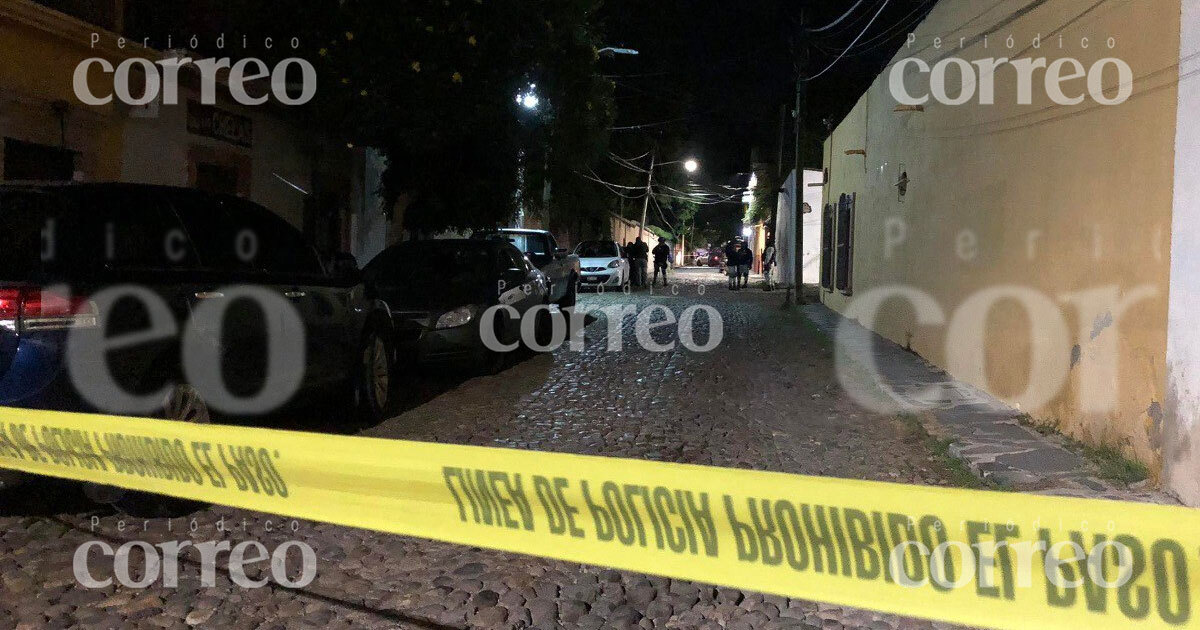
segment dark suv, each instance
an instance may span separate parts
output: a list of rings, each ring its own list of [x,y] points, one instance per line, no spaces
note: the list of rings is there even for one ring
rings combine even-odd
[[[379,417],[388,404],[392,364],[392,330],[389,310],[382,301],[365,299],[357,270],[330,274],[298,230],[273,213],[244,199],[177,188],[128,184],[0,185],[0,386],[0,405],[103,412],[207,422],[211,410],[231,418],[257,417],[291,402],[299,392],[337,390],[362,416]]]

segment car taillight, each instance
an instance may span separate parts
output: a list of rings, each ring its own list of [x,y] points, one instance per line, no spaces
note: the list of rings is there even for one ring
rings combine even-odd
[[[21,291],[16,289],[0,289],[0,325],[10,328],[14,328],[20,311],[20,295]]]
[[[93,327],[97,325],[97,308],[95,303],[82,296],[72,296],[42,289],[7,289],[0,289],[0,327],[15,331],[46,330],[57,330],[82,327]]]

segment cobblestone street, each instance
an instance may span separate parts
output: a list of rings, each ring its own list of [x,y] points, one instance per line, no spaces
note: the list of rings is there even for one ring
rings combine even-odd
[[[63,485],[44,482],[5,500],[0,528],[0,627],[7,628],[248,628],[703,628],[929,628],[946,626],[787,598],[327,525],[220,507],[204,509],[183,518],[146,520],[96,511]],[[694,353],[677,344],[668,352],[651,352],[639,346],[633,314],[616,325],[624,350],[608,351],[609,320],[601,313],[587,326],[584,350],[524,357],[499,375],[458,381],[365,433],[370,436],[614,456],[918,484],[952,485],[963,478],[911,419],[867,414],[855,406],[836,384],[830,340],[796,310],[781,311],[782,293],[726,290],[723,278],[709,271],[683,270],[674,278],[678,290],[581,296],[579,311],[629,304],[639,310],[660,303],[678,315],[691,305],[708,304],[721,314],[723,341],[711,352]],[[215,587],[203,587],[195,548],[185,551],[178,586],[83,588],[72,573],[72,559],[81,543],[101,539],[115,548],[123,541],[259,541],[270,551],[289,539],[306,542],[317,552],[317,578],[305,588],[292,589],[270,582],[263,588],[243,589],[219,571]],[[90,575],[101,581],[113,575],[113,560],[94,552]],[[697,314],[694,338],[701,344],[719,329]],[[676,326],[664,326],[652,335],[662,343],[678,338]],[[136,550],[129,565],[146,566]]]

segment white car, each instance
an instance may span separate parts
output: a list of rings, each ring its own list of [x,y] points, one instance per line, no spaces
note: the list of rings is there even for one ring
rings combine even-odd
[[[581,274],[580,279],[581,287],[622,287],[630,281],[630,270],[628,261],[621,256],[621,248],[615,241],[583,241],[575,248],[574,252],[580,259]]]

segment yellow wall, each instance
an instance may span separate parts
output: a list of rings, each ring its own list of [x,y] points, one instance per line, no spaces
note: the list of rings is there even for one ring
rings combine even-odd
[[[72,88],[73,73],[79,62],[90,57],[104,57],[118,61],[124,57],[112,49],[112,41],[94,49],[90,48],[90,31],[83,24],[22,0],[18,0],[4,5],[0,13],[0,85],[0,136],[59,147],[64,137],[58,118],[51,109],[52,102],[61,101],[68,103],[65,134],[65,147],[80,153],[75,167],[89,180],[117,180],[121,171],[123,119],[111,104],[103,107],[86,107],[80,104]],[[111,92],[112,84],[100,85],[100,72],[94,72],[96,94]],[[130,46],[125,54],[135,54],[135,48]]]
[[[1072,336],[1063,353],[1078,343],[1078,358],[1063,389],[1046,405],[1024,411],[1086,442],[1114,445],[1158,470],[1161,454],[1161,405],[1164,398],[1167,288],[1169,264],[1180,3],[1176,0],[1104,3],[1092,10],[1095,0],[1051,0],[989,34],[987,50],[982,41],[959,50],[959,44],[992,29],[1031,1],[982,2],[942,0],[915,33],[918,40],[892,61],[915,55],[932,63],[950,54],[970,61],[991,57],[1075,57],[1088,69],[1101,57],[1119,57],[1130,65],[1136,78],[1133,97],[1119,106],[1099,106],[1089,98],[1077,106],[1058,106],[1047,97],[1041,69],[1035,73],[1032,105],[1016,104],[1016,78],[1011,66],[997,72],[995,105],[926,103],[924,112],[897,113],[888,84],[889,66],[825,142],[825,161],[830,170],[825,203],[835,202],[841,193],[857,193],[853,290],[855,297],[874,287],[901,283],[931,294],[950,318],[966,298],[985,288],[1009,284],[1030,287],[1056,303]],[[1031,349],[1028,317],[1008,301],[991,310],[986,341],[986,382],[973,383],[1005,398],[1023,390],[1030,375]],[[876,331],[944,367],[949,364],[945,341],[947,326],[917,326],[912,308],[895,301],[881,310]],[[1064,294],[1108,286],[1126,293],[1141,289],[1155,294],[1115,317],[1115,325],[1082,320],[1078,310],[1060,301]],[[1109,411],[1085,412],[1080,372],[1096,365],[1105,343],[1114,343],[1119,355],[1115,405]],[[908,239],[885,256],[888,219],[904,221]],[[843,312],[853,298],[823,291],[824,303]],[[902,162],[911,181],[902,204],[895,185]],[[914,95],[928,88],[928,75],[906,77]],[[1068,96],[1085,91],[1085,79],[1065,84]],[[976,257],[970,259],[970,238],[963,230],[974,233]],[[1041,49],[1029,48],[1038,32],[1043,35]],[[866,156],[844,154],[850,149],[866,149]],[[932,47],[937,34],[943,38],[941,50]],[[1090,37],[1090,48],[1082,50],[1082,37]],[[1117,83],[1111,70],[1104,85]],[[1116,48],[1108,50],[1107,38],[1115,38]],[[1012,34],[1015,48],[1005,46]]]
[[[132,115],[130,107],[115,102],[100,106],[84,105],[74,93],[73,76],[78,63],[93,56],[106,59],[115,66],[128,57],[160,58],[162,54],[130,42],[123,42],[116,35],[26,0],[10,0],[0,5],[0,123],[0,136],[51,146],[61,146],[77,152],[76,175],[84,181],[117,181],[193,187],[195,163],[200,155],[206,160],[240,167],[240,194],[268,208],[298,227],[303,227],[305,195],[280,179],[312,192],[312,139],[284,117],[278,107],[246,107],[224,98],[219,107],[251,119],[254,127],[252,149],[189,133],[186,126],[186,99],[198,97],[195,88],[182,85],[178,105],[162,105],[152,114]],[[89,75],[93,95],[113,94],[113,76],[93,67]],[[57,102],[67,104],[65,134],[52,105]],[[92,33],[99,33],[99,41],[92,45]],[[335,159],[332,163],[340,167],[346,159]],[[3,145],[0,141],[0,164],[3,157]]]

